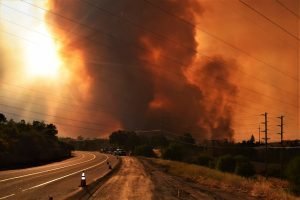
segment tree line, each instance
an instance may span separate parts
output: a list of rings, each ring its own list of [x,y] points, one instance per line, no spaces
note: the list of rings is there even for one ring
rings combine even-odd
[[[219,170],[225,172],[234,173],[246,177],[251,177],[256,176],[257,172],[253,163],[260,154],[263,155],[260,151],[253,148],[256,146],[254,137],[251,136],[250,141],[239,143],[221,142],[213,141],[213,145],[197,145],[194,139],[190,133],[185,133],[180,136],[169,138],[162,134],[137,134],[136,132],[132,131],[119,130],[112,133],[109,137],[109,140],[112,146],[123,148],[128,151],[132,152],[133,155],[151,157],[160,157],[164,159],[173,160],[196,164]],[[285,158],[286,163],[284,169],[283,178],[289,179],[295,192],[300,192],[300,162],[299,151],[292,149],[287,150],[290,155],[284,154],[288,158]],[[269,176],[280,177],[280,165],[275,165],[276,168],[267,170],[270,172]],[[279,152],[270,151],[273,157],[278,159]],[[273,165],[269,165],[270,167],[274,167]]]
[[[11,168],[35,165],[52,161],[54,161],[69,157],[71,156],[71,152],[72,148],[71,146],[59,140],[57,136],[58,132],[57,127],[53,124],[48,124],[42,121],[37,121],[27,122],[24,120],[17,122],[11,119],[8,121],[4,115],[0,113],[0,168]]]
[[[86,151],[98,151],[102,149],[110,147],[109,142],[107,139],[93,138],[86,138],[82,136],[78,136],[76,139],[68,137],[60,138],[60,140],[69,145],[75,150]]]

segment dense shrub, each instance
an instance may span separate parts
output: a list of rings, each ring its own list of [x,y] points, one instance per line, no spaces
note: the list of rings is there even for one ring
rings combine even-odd
[[[155,157],[155,153],[153,152],[153,148],[151,146],[147,145],[139,145],[141,146],[137,146],[134,151],[134,155],[149,157]]]
[[[252,162],[241,162],[236,164],[235,173],[241,176],[247,177],[251,177],[255,175],[255,172],[253,164],[250,163]]]
[[[221,171],[226,172],[234,172],[235,170],[236,161],[235,160],[231,155],[224,155],[226,156],[222,156],[218,158],[217,164],[216,168]]]
[[[235,169],[235,173],[241,176],[248,177],[254,176],[255,174],[255,170],[253,165],[249,160],[247,157],[240,155],[234,157],[236,164]]]
[[[244,162],[236,164],[235,173],[241,176],[248,177],[254,176],[255,173],[253,165],[249,162]]]
[[[204,166],[205,166],[209,167],[211,162],[213,159],[212,157],[208,155],[202,154],[201,156],[200,154],[197,158],[197,164]]]
[[[246,156],[240,155],[238,155],[233,158],[235,159],[237,163],[245,162],[249,162],[249,160]]]
[[[174,160],[181,161],[184,155],[183,149],[182,145],[177,144],[175,143],[171,143],[164,151],[162,156],[163,156],[164,159]]]
[[[267,169],[267,175],[271,177],[275,177],[280,178],[281,174],[281,172],[280,165],[278,164],[268,164]],[[264,172],[265,174],[265,171]]]
[[[297,157],[290,161],[287,167],[285,172],[288,179],[292,184],[295,191],[299,193],[300,191],[300,156]]]
[[[215,159],[213,159],[209,161],[209,163],[208,167],[212,169],[215,169],[217,164],[217,160]]]
[[[136,146],[141,145],[141,140],[142,138],[138,136],[135,132],[131,131],[126,131],[120,130],[112,133],[109,137],[109,139],[110,143],[119,147],[121,147],[127,150],[133,151]]]
[[[56,127],[52,124],[45,124],[44,122],[34,121],[31,123],[25,123],[24,119],[19,122],[14,122],[13,120],[7,121],[2,119],[0,126],[0,168],[15,167],[29,165],[33,165],[37,164],[56,160],[71,156],[71,147],[64,143],[59,141],[56,135],[58,134]]]

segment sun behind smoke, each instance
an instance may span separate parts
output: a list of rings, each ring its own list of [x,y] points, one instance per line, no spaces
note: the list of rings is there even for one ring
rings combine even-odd
[[[25,50],[25,54],[26,62],[25,66],[27,74],[32,77],[56,77],[58,74],[61,62],[58,54],[57,53],[57,48],[55,44],[47,30],[44,24],[42,24],[38,29],[39,32],[44,34],[37,37],[38,36],[31,36],[33,41],[35,41],[37,45],[27,45]]]

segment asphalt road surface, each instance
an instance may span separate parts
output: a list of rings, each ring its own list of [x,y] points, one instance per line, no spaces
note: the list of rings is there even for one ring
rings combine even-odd
[[[117,164],[117,159],[111,155],[102,154],[98,152],[80,152],[78,151],[73,153],[74,157],[63,161],[37,167],[28,168],[24,169],[0,171],[0,200],[4,199],[34,200],[39,199],[48,200],[50,196],[55,200],[62,199],[69,194],[75,191],[79,188],[82,171],[85,171],[87,184],[100,177],[109,170],[107,163],[108,160],[113,165]]]

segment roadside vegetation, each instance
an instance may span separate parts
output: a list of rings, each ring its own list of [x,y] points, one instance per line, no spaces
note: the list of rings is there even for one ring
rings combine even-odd
[[[292,186],[293,191],[299,194],[300,194],[300,156],[296,157],[288,164],[288,165],[285,172],[287,178],[290,182]]]
[[[68,137],[60,138],[60,142],[61,141],[71,146],[74,150],[87,151],[99,151],[104,148],[108,148],[110,145],[109,146],[109,142],[107,139],[93,138],[85,138],[82,136],[78,136],[76,139]]]
[[[59,140],[57,136],[58,132],[54,124],[48,124],[39,121],[27,122],[23,120],[16,122],[13,120],[7,120],[5,116],[0,113],[0,168],[14,168],[26,166],[30,166],[49,162],[58,160],[66,158],[71,156],[71,152],[72,148],[67,144]]]
[[[286,200],[295,200],[300,198],[292,195],[289,189],[289,184],[287,181],[271,178],[267,180],[263,177],[259,176],[255,178],[247,178],[243,177],[230,173],[224,172],[206,167],[175,161],[159,159],[149,158],[145,160],[159,167],[163,171],[172,175],[184,178],[185,180],[189,180],[210,188],[213,188],[221,190],[225,192],[235,193],[236,192],[247,194],[249,196],[259,199]]]
[[[198,167],[204,172],[212,175],[220,181],[227,179],[229,184],[231,180],[233,184],[239,186],[239,181],[242,180],[244,185],[248,180],[252,185],[263,184],[262,188],[274,187],[270,182],[264,180],[262,176],[268,175],[272,179],[276,177],[280,183],[289,183],[282,187],[298,195],[300,188],[300,161],[297,157],[299,154],[299,149],[293,148],[286,148],[285,152],[281,152],[283,155],[283,166],[281,170],[278,156],[281,153],[275,148],[268,151],[268,165],[267,174],[264,167],[264,148],[260,148],[261,144],[257,143],[252,135],[248,141],[240,143],[229,142],[225,140],[223,141],[213,141],[210,143],[196,144],[195,140],[189,132],[177,137],[168,137],[163,134],[141,134],[131,131],[120,131],[112,132],[109,138],[110,144],[115,147],[119,147],[125,149],[133,155],[140,156],[161,158],[167,160],[177,161],[192,164],[181,167],[191,166],[189,171],[192,171]],[[259,187],[254,187],[246,190],[249,191],[260,193]],[[297,141],[292,141],[290,145],[297,145]],[[281,194],[286,196],[285,190]],[[160,162],[168,162],[162,160]],[[184,173],[185,169],[181,172]],[[175,165],[179,166],[180,164]]]

